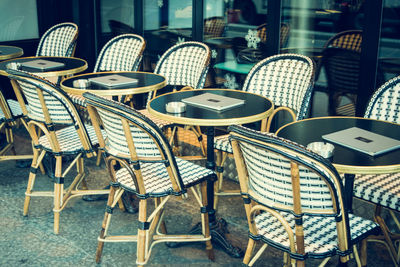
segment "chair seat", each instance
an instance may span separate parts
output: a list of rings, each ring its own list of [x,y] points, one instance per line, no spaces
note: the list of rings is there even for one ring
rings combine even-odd
[[[62,129],[56,131],[56,135],[59,142],[61,153],[72,154],[78,153],[83,151],[83,148],[81,142],[74,126],[69,126]],[[93,126],[89,125],[85,125],[89,137],[93,146],[98,146],[98,140]],[[41,148],[49,152],[53,151],[49,142],[48,138],[44,135],[39,138],[39,143]],[[106,132],[102,131],[103,136],[106,136]]]
[[[135,110],[137,111],[151,120],[161,129],[164,129],[166,127],[170,127],[176,124],[172,122],[171,122],[161,119],[158,118],[150,114],[147,110],[148,109],[143,109],[141,110]]]
[[[12,113],[13,117],[19,117],[23,114],[20,106],[18,102],[14,100],[9,99],[7,102],[9,106]],[[5,118],[4,114],[0,108],[0,121],[3,121]]]
[[[228,139],[229,135],[222,135],[214,138],[214,149],[216,149],[225,152],[229,153],[233,153],[232,147]]]
[[[319,217],[314,216],[312,217],[305,215],[303,218],[304,234],[305,238],[304,242],[306,257],[321,257],[332,256],[341,253],[338,247],[337,232],[336,225],[334,217]],[[250,235],[250,237],[256,240],[262,240],[270,245],[281,249],[290,252],[289,243],[289,239],[281,223],[274,217],[267,213],[262,213],[257,215],[255,220],[259,235],[255,237]],[[350,214],[349,215],[349,222],[350,226],[351,240],[354,240],[367,235],[372,231],[377,231],[378,226],[375,222]],[[295,231],[295,218],[292,214],[281,212],[285,219],[288,221],[293,232]]]
[[[163,163],[142,163],[140,164],[147,196],[141,196],[145,198],[152,197],[160,197],[169,195],[174,192],[171,185],[171,180]],[[215,173],[208,169],[200,166],[188,161],[176,158],[177,165],[185,188],[186,188],[210,178],[215,178]],[[116,178],[120,185],[120,186],[129,191],[136,192],[136,187],[128,172],[124,167],[116,172]],[[131,166],[132,170],[133,166]]]
[[[366,175],[359,175],[355,177],[353,194],[354,196],[373,203],[379,205],[390,208],[397,211],[400,211],[400,173],[394,173],[390,174]]]

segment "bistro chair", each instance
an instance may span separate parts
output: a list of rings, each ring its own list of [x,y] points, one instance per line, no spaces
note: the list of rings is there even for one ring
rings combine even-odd
[[[189,41],[174,45],[163,54],[159,60],[155,68],[154,73],[162,75],[167,79],[167,86],[166,90],[193,89],[202,89],[204,86],[210,62],[211,54],[209,47],[205,44],[200,42]],[[176,146],[178,142],[176,136],[178,128],[172,123],[156,118],[148,113],[146,109],[139,111],[155,122],[160,128],[165,129],[172,126],[172,131],[170,139],[170,143]],[[205,148],[202,142],[202,136],[200,127],[186,126],[185,129],[192,131],[196,136],[199,142],[203,155],[205,155]],[[147,104],[157,93],[157,91],[148,93]],[[165,88],[161,90],[165,92]]]
[[[342,179],[329,161],[298,144],[275,136],[273,134],[256,131],[240,126],[231,126],[229,130],[236,165],[238,170],[241,192],[244,202],[249,229],[249,241],[243,263],[251,267],[269,245],[284,252],[285,266],[304,266],[306,259],[311,258],[324,259],[320,265],[325,265],[332,256],[339,255],[342,263],[349,261],[349,256],[353,253],[358,266],[366,265],[366,237],[377,232],[379,228],[377,224],[369,220],[347,213],[344,207]],[[259,251],[253,255],[257,240],[263,243]],[[361,252],[361,261],[358,253],[357,244],[362,243]]]
[[[0,161],[13,160],[32,159],[32,155],[16,155],[15,147],[14,142],[13,128],[20,122],[26,127],[27,127],[25,120],[23,118],[23,113],[20,106],[18,102],[12,99],[6,100],[4,96],[0,90],[0,132],[4,130],[5,138],[5,143],[4,147],[0,147]],[[13,155],[9,155],[10,151]]]
[[[294,54],[282,54],[267,58],[261,61],[254,66],[246,77],[242,90],[262,95],[271,100],[277,108],[274,111],[268,119],[263,121],[261,125],[261,130],[269,132],[275,115],[283,111],[288,112],[290,119],[294,121],[303,119],[306,115],[313,87],[314,71],[314,66],[312,60],[305,56]],[[216,209],[218,202],[218,196],[225,196],[240,195],[239,190],[227,191],[222,190],[223,178],[223,166],[228,156],[232,156],[232,148],[228,139],[228,135],[216,136],[214,143],[214,147],[216,151],[216,169],[218,181],[215,185],[215,199],[214,203]]]
[[[78,33],[78,26],[73,23],[67,22],[55,25],[46,31],[41,38],[37,49],[36,56],[48,56],[71,57],[74,55]]]
[[[215,16],[204,19],[204,34],[205,38],[211,38],[222,37],[223,34],[226,26],[225,18],[221,16]]]
[[[96,135],[92,126],[84,125],[73,103],[66,93],[53,84],[48,81],[25,72],[7,69],[15,93],[24,115],[28,118],[27,128],[32,140],[33,148],[33,158],[25,195],[25,199],[23,215],[27,217],[31,197],[52,197],[54,200],[53,213],[54,211],[54,233],[59,234],[60,212],[64,209],[69,200],[78,196],[98,194],[106,194],[109,190],[87,190],[87,186],[85,180],[84,161],[84,157],[90,157],[95,155],[95,149],[98,144]],[[36,191],[34,188],[37,170],[43,159],[46,154],[55,159],[55,165],[53,183],[54,181],[54,191]],[[64,188],[64,179],[74,165],[77,169],[77,174],[70,184],[68,188]],[[63,169],[63,158],[67,156],[74,159]],[[29,107],[26,105],[25,99]]]
[[[357,198],[366,201],[375,205],[375,210],[374,219],[380,226],[383,236],[376,238],[372,238],[373,241],[377,241],[385,244],[388,249],[395,266],[400,266],[400,234],[396,234],[391,232],[384,219],[381,214],[383,209],[389,210],[389,214],[392,218],[399,231],[400,229],[400,224],[394,213],[400,212],[400,173],[392,173],[393,174],[357,175],[355,178],[353,195]],[[368,104],[364,117],[377,120],[382,120],[399,124],[400,122],[400,111],[399,107],[400,97],[400,75],[384,83],[373,95]]]
[[[360,59],[361,53],[357,51],[334,47],[329,47],[323,50],[322,61],[322,66],[325,71],[327,81],[329,100],[328,109],[330,115],[343,115],[354,116],[355,112],[354,108],[356,103],[357,94],[360,69]],[[344,108],[340,106],[341,100],[344,95],[349,98],[352,105],[348,105]]]
[[[281,22],[280,35],[280,48],[282,48],[286,46],[288,42],[290,30],[290,28],[289,24],[285,22]],[[260,41],[265,43],[267,40],[267,25],[265,24],[261,24],[263,25],[259,25],[256,29],[257,30],[257,34],[260,38],[262,40]]]
[[[137,257],[136,264],[143,265],[148,262],[153,245],[162,242],[194,242],[205,241],[209,258],[213,259],[213,254],[208,220],[206,182],[215,178],[215,172],[174,156],[167,140],[159,127],[145,116],[133,109],[123,104],[88,93],[84,93],[90,114],[99,139],[100,145],[105,151],[107,167],[110,175],[111,187],[101,231],[96,255],[96,262],[100,262],[103,247],[105,242],[137,242]],[[196,235],[167,235],[163,219],[165,205],[172,196],[186,197],[186,192],[190,188],[199,204],[202,220],[202,234]],[[112,213],[117,202],[125,191],[135,194],[139,200],[138,226],[137,235],[113,235],[109,234]],[[100,125],[97,114],[98,114],[108,138],[104,139],[100,131]],[[153,211],[148,210],[148,201],[150,197],[154,199],[155,207]]]

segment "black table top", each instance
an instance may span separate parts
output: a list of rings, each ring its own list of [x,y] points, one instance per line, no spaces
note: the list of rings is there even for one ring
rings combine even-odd
[[[211,126],[224,126],[247,123],[261,120],[269,116],[273,110],[274,107],[272,102],[263,96],[242,91],[223,89],[201,89],[197,90],[182,91],[161,95],[153,99],[148,105],[148,109],[151,114],[160,118],[178,123],[183,123],[188,125]],[[185,113],[173,114],[166,112],[166,104],[170,102],[178,102],[185,98],[201,94],[207,92],[245,100],[245,104],[225,111],[220,112],[187,104]]]
[[[277,135],[296,142],[305,146],[311,142],[324,141],[322,135],[353,127],[357,127],[379,134],[396,139],[400,140],[400,125],[383,121],[362,118],[350,117],[323,117],[319,118],[313,118],[295,122],[284,126],[277,131]],[[339,172],[351,174],[384,173],[400,171],[400,149],[389,152],[376,156],[370,156],[364,153],[335,144],[335,148],[333,156],[331,160]]]
[[[12,46],[0,45],[0,60],[3,60],[18,57],[22,55],[23,55],[23,49],[15,46]]]
[[[89,92],[100,95],[107,96],[113,96],[133,94],[143,93],[163,88],[166,84],[166,79],[161,75],[145,72],[112,71],[103,72],[89,73],[78,75],[64,79],[61,83],[61,88],[67,92],[72,94],[76,94],[80,95],[85,92]],[[114,74],[119,75],[131,78],[135,78],[139,81],[135,84],[110,87],[103,86],[92,83],[91,82],[88,88],[75,88],[72,83],[77,80],[108,76]]]
[[[47,77],[62,76],[72,74],[83,71],[87,68],[87,62],[82,59],[71,57],[62,57],[42,56],[37,57],[26,57],[16,58],[0,62],[0,71],[4,73],[6,69],[8,64],[12,62],[18,63],[22,63],[40,59],[51,61],[64,63],[64,66],[48,70],[43,70],[22,66],[19,67],[19,69],[25,71],[33,73],[41,76],[42,77]]]

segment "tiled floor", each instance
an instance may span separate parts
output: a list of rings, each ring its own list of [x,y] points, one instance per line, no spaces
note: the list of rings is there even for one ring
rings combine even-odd
[[[0,248],[0,266],[97,266],[94,260],[98,237],[105,207],[105,201],[91,202],[86,202],[79,198],[70,201],[65,209],[61,214],[60,235],[53,234],[52,198],[33,198],[28,217],[22,217],[22,211],[25,188],[30,168],[17,168],[14,161],[0,162]],[[163,244],[159,244],[154,247],[148,266],[242,266],[241,259],[230,257],[219,248],[215,248],[215,262],[209,261],[204,251],[204,244],[188,244],[178,248],[168,248]],[[238,197],[226,197],[219,200],[218,217],[227,220],[229,232],[228,237],[237,246],[245,250],[247,243],[247,225],[242,200]],[[193,205],[194,198],[189,193],[189,201],[185,202],[176,197],[168,206],[169,210],[165,217],[169,232],[186,232],[200,219],[197,205]],[[136,243],[107,243],[104,248],[101,266],[126,266],[135,264]],[[113,213],[113,231],[120,233],[135,232],[137,225],[137,215],[124,213],[118,210]],[[368,266],[393,266],[386,251],[381,244],[369,243],[368,247],[369,259]],[[108,179],[103,165],[99,167],[95,166],[94,160],[87,160],[88,182],[90,187],[102,186],[107,184]],[[281,252],[270,247],[256,263],[255,266],[281,266],[283,257]],[[30,145],[22,128],[17,134],[17,151],[29,150]],[[372,208],[366,204],[355,201],[355,212],[364,216],[371,216]],[[52,189],[52,183],[46,175],[39,174],[38,181],[40,188]],[[226,187],[233,189],[239,186],[227,178]],[[328,262],[328,266],[336,266],[339,258],[335,257]],[[320,261],[314,260],[309,260],[307,266],[317,266]],[[356,266],[353,259],[348,266]]]

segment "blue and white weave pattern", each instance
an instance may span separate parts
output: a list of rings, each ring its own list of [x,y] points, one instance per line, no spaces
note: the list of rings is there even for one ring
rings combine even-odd
[[[73,55],[75,49],[76,41],[78,34],[78,28],[76,24],[72,23],[61,23],[52,27],[44,33],[39,43],[38,50],[37,48],[36,56],[50,56],[69,57]]]

